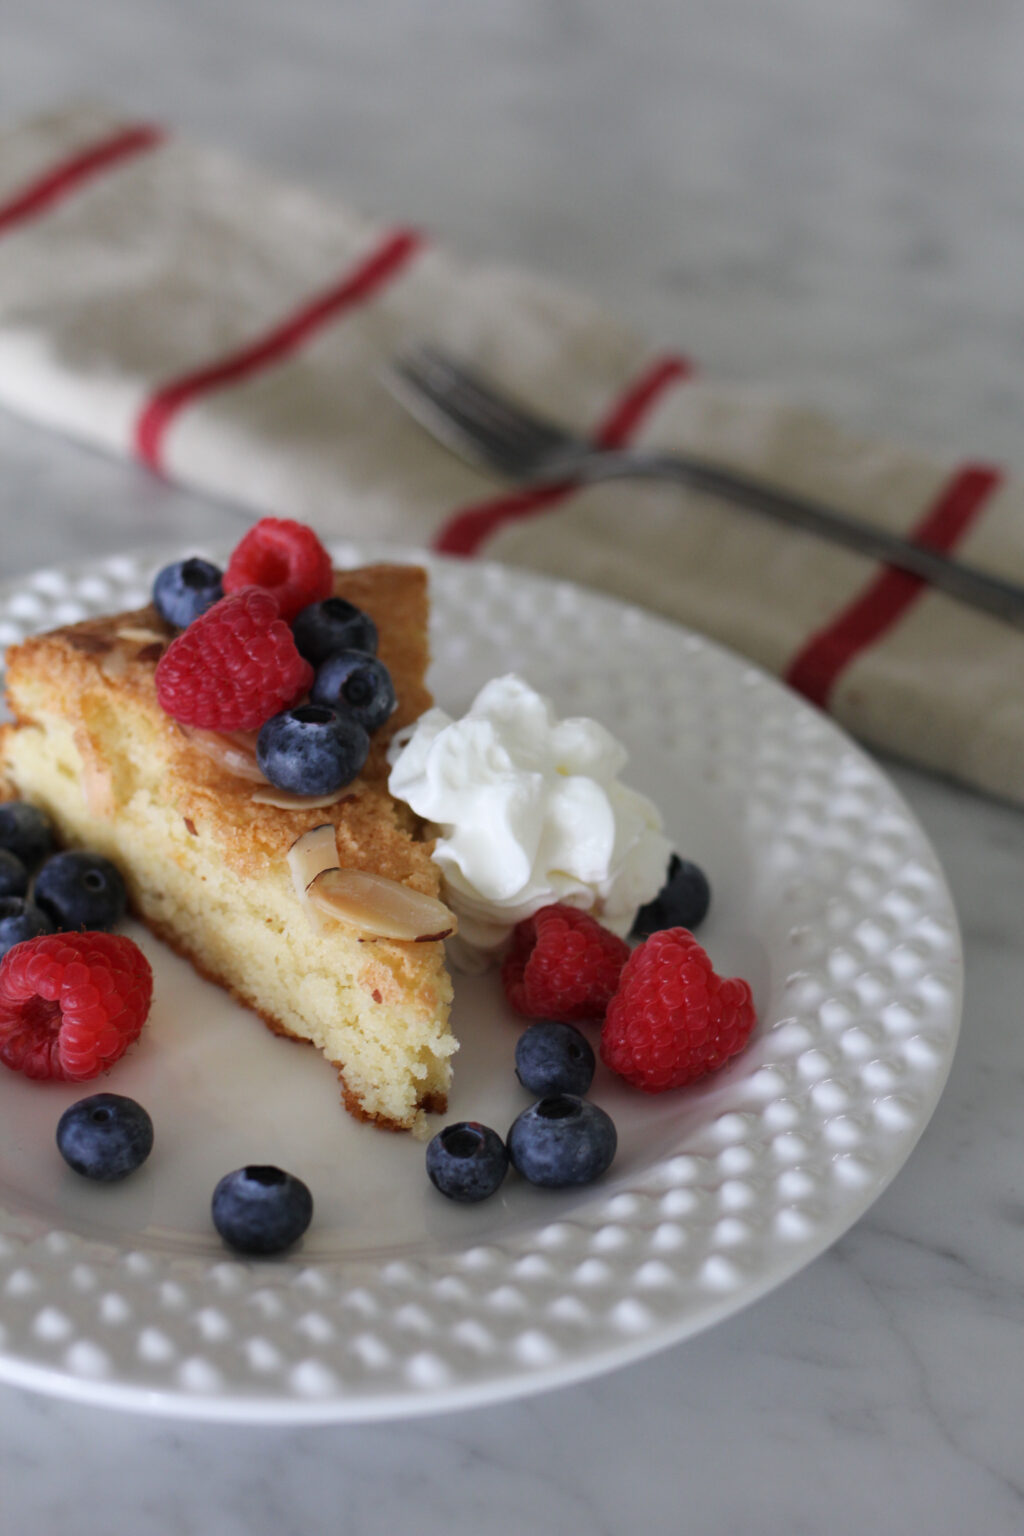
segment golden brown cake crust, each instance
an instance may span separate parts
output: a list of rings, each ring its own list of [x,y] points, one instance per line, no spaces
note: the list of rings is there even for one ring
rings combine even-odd
[[[416,830],[416,818],[387,794],[387,748],[394,733],[423,713],[433,701],[423,679],[428,662],[426,573],[418,566],[378,565],[335,574],[335,591],[373,617],[380,635],[379,655],[391,673],[399,703],[390,721],[373,736],[367,765],[344,799],[327,808],[286,810],[254,803],[252,796],[259,786],[226,770],[196,745],[157,703],[154,679],[157,661],[175,634],[152,607],[91,619],[29,639],[7,652],[7,696],[18,725],[31,723],[20,682],[42,672],[61,697],[60,713],[76,725],[78,746],[86,759],[90,753],[90,721],[101,716],[105,703],[124,696],[146,714],[167,758],[167,793],[181,811],[186,830],[213,838],[227,862],[242,875],[257,876],[268,860],[281,858],[301,833],[329,820],[337,828],[339,856],[344,864],[369,869],[434,895],[440,887],[429,844],[409,840]]]

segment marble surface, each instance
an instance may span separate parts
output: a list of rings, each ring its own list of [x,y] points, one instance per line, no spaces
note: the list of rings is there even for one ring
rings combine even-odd
[[[16,0],[4,9],[0,109],[9,118],[77,96],[103,97],[341,193],[373,212],[404,214],[472,254],[524,261],[599,294],[653,334],[691,351],[712,374],[771,382],[836,411],[851,425],[1013,462],[1024,403],[1024,329],[1019,316],[1019,250],[1024,228],[1024,99],[1018,85],[1024,14],[1014,0],[865,0],[855,7],[813,0],[735,0],[685,9],[675,0],[490,0],[379,0],[371,7],[263,0]],[[742,1315],[657,1358],[592,1383],[513,1405],[406,1425],[288,1431],[195,1427],[87,1410],[0,1387],[0,1528],[87,1536],[298,1533],[339,1526],[356,1536],[401,1529],[623,1533],[640,1524],[652,1533],[779,1536],[1015,1533],[1024,1528],[1024,1348],[1021,997],[1024,993],[1024,818],[908,770],[895,775],[941,851],[962,918],[969,965],[964,1039],[942,1105],[910,1162],[870,1213],[820,1261]],[[0,417],[0,562],[5,575],[43,562],[193,536],[230,538],[241,518],[21,423]]]

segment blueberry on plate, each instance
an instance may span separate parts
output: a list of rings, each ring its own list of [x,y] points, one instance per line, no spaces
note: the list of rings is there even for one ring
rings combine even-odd
[[[345,714],[324,704],[312,703],[298,706],[274,716],[261,727],[257,740],[257,758],[261,771],[270,782],[281,789],[310,796],[331,794],[354,780],[364,766],[369,750],[369,738],[363,726]]]
[[[55,931],[54,924],[48,916],[32,903],[20,897],[0,898],[0,959],[17,944]]]
[[[542,1021],[533,1024],[518,1038],[515,1051],[516,1076],[527,1090],[541,1097],[562,1093],[581,1096],[586,1094],[592,1082],[596,1064],[592,1047],[580,1031],[565,1023]]]
[[[510,1161],[523,1178],[534,1184],[554,1188],[588,1184],[605,1172],[613,1160],[617,1146],[617,1135],[611,1118],[599,1107],[575,1095],[560,1094],[545,1097],[522,1112],[511,1127],[507,1140]]]
[[[397,698],[390,674],[382,662],[365,651],[350,649],[333,653],[318,668],[311,691],[312,700],[347,712],[371,733],[383,725],[396,708]]]
[[[58,1149],[70,1167],[84,1177],[100,1182],[114,1182],[131,1174],[148,1158],[154,1143],[153,1123],[147,1111],[132,1098],[110,1093],[99,1093],[80,1100],[64,1111],[58,1123],[56,1137]]]
[[[9,850],[0,848],[0,898],[25,896],[28,884],[28,871],[20,858]]]
[[[226,1175],[218,1182],[212,1198],[211,1213],[214,1226],[225,1243],[241,1252],[251,1254],[269,1254],[279,1252],[295,1243],[306,1231],[312,1218],[313,1204],[310,1190],[301,1180],[275,1166],[263,1165],[248,1165]]]
[[[302,656],[316,668],[335,651],[354,649],[375,655],[379,644],[377,630],[372,618],[354,605],[341,597],[331,597],[312,604],[301,610],[291,625],[296,646]]]
[[[46,861],[35,878],[33,900],[52,920],[58,930],[104,930],[112,928],[123,917],[126,906],[126,888],[119,870],[110,860],[96,853],[76,850],[58,853]]]
[[[29,869],[35,868],[53,850],[54,838],[52,825],[47,815],[37,807],[22,801],[11,801],[0,804],[0,847],[14,854]]]
[[[634,922],[631,936],[644,940],[654,932],[673,927],[682,927],[694,932],[706,916],[710,905],[711,893],[707,877],[697,865],[672,854],[665,884],[655,899],[640,909]]]
[[[434,1136],[426,1148],[426,1171],[431,1181],[440,1193],[453,1200],[464,1203],[478,1202],[492,1195],[502,1183],[509,1165],[506,1149],[500,1137],[490,1128],[475,1122],[459,1122],[448,1126]]]
[[[167,623],[179,628],[185,628],[223,597],[222,571],[213,564],[196,556],[165,566],[155,578],[152,591],[154,605]]]

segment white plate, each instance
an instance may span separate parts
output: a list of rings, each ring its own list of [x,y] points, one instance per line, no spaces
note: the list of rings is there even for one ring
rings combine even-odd
[[[84,1090],[0,1074],[0,1378],[75,1399],[191,1417],[271,1422],[383,1419],[498,1400],[581,1379],[665,1347],[738,1310],[811,1261],[861,1215],[900,1168],[936,1106],[954,1051],[961,1001],[961,953],[952,902],[935,856],[917,823],[881,771],[829,722],[759,671],[680,627],[574,587],[488,564],[433,561],[433,687],[440,703],[459,712],[486,678],[515,669],[553,697],[560,710],[602,718],[631,748],[630,780],[662,806],[673,840],[710,872],[715,903],[702,935],[719,969],[751,980],[761,1021],[750,1048],[708,1084],[652,1099],[599,1074],[592,1092],[617,1120],[621,1149],[611,1172],[589,1191],[544,1193],[510,1176],[496,1198],[476,1208],[449,1204],[426,1184],[421,1143],[356,1124],[339,1109],[335,1079],[316,1052],[279,1039],[134,926],[155,969],[155,1009],[140,1042],[111,1075],[110,1088],[139,1098],[154,1116],[158,1144],[148,1164],[123,1186],[93,1187],[66,1170],[52,1143],[58,1114]],[[241,1262],[221,1247],[209,1223],[209,1196],[221,1173],[247,1162],[276,1162],[302,1176],[314,1191],[316,1218],[300,1249],[281,1261]],[[512,1076],[515,1025],[493,976],[458,979],[454,1027],[462,1043],[448,1119],[481,1119],[503,1132],[528,1099]],[[140,556],[71,572],[43,571],[0,594],[0,645],[33,630],[144,602],[153,561]],[[342,565],[368,552],[337,549]]]

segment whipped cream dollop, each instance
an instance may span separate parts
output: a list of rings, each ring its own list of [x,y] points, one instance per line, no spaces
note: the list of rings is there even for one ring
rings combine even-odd
[[[502,947],[515,924],[553,901],[583,908],[621,936],[627,935],[639,906],[655,897],[664,882],[671,849],[655,804],[620,781],[629,753],[603,725],[587,717],[558,719],[551,702],[514,673],[489,681],[460,720],[435,707],[397,735],[391,744],[389,790],[433,826],[437,839],[433,856],[443,872],[447,901],[460,918],[455,961],[477,967]]]

